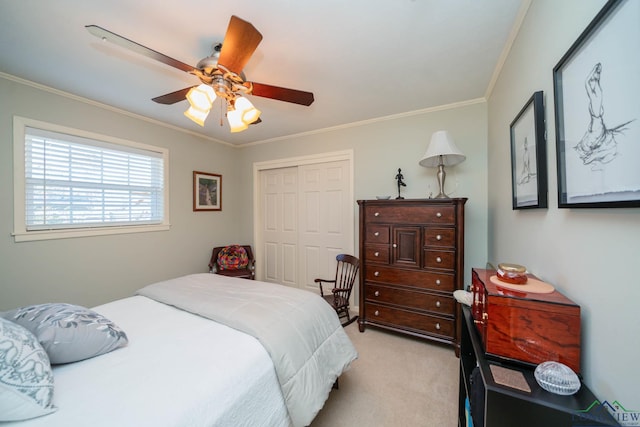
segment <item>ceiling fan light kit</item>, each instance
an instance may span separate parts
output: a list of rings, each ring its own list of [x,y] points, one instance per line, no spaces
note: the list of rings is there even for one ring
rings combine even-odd
[[[212,54],[198,62],[197,66],[193,67],[95,25],[86,25],[87,30],[95,36],[199,77],[200,85],[166,94],[152,99],[155,102],[169,105],[187,99],[191,105],[184,115],[202,127],[215,100],[219,98],[226,104],[226,115],[232,133],[247,129],[249,124],[260,123],[260,112],[244,95],[254,95],[307,106],[314,102],[313,93],[247,81],[242,70],[263,38],[260,33],[252,24],[232,15],[223,43],[214,45]]]

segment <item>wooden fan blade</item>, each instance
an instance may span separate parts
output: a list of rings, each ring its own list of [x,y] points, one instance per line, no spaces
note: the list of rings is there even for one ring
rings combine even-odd
[[[232,16],[222,45],[222,49],[217,63],[238,74],[240,74],[262,39],[261,33],[251,24],[241,19],[236,16]]]
[[[176,103],[182,101],[186,100],[186,95],[191,88],[192,87],[188,87],[183,89],[170,93],[153,98],[152,101],[162,104],[168,105]]]
[[[92,34],[104,41],[106,40],[132,51],[186,72],[190,72],[194,70],[194,67],[149,48],[96,25],[88,25],[84,27]]]
[[[269,85],[259,83],[251,82],[253,86],[252,94],[257,96],[264,97],[297,104],[308,106],[314,102],[314,97],[313,93]]]

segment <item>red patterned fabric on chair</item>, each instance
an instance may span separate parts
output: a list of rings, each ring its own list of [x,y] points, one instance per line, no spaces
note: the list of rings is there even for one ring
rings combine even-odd
[[[219,252],[217,261],[220,268],[224,270],[239,269],[246,269],[249,262],[246,250],[242,246],[238,245],[231,245],[225,247]]]
[[[242,278],[255,279],[255,262],[251,247],[248,245],[234,245],[219,247],[214,247],[209,265],[210,272],[223,275]]]

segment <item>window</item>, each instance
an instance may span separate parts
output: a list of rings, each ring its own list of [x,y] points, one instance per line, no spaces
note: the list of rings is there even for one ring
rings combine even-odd
[[[167,150],[27,119],[14,117],[15,227],[14,233],[16,241],[35,240],[168,229]]]

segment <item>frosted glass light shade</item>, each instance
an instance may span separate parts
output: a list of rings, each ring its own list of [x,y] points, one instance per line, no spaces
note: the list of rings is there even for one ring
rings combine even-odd
[[[259,118],[261,113],[247,98],[243,97],[238,97],[235,101],[235,109],[240,111],[241,120],[246,124],[250,124],[254,122]]]
[[[438,167],[441,161],[444,166],[450,166],[455,165],[464,161],[466,157],[456,145],[448,131],[444,130],[441,130],[436,132],[432,135],[430,143],[423,157],[419,162],[420,165],[426,167]]]
[[[199,110],[210,111],[212,104],[216,98],[216,94],[212,87],[208,85],[203,83],[196,87],[192,87],[187,94],[186,97],[192,107],[198,108]]]
[[[201,126],[204,126],[204,122],[208,115],[210,110],[202,110],[195,107],[191,105],[188,110],[184,112],[184,115],[193,121]]]
[[[233,133],[242,131],[248,129],[248,124],[242,120],[242,111],[235,109],[237,110],[227,111],[227,119],[230,127],[230,131]]]

